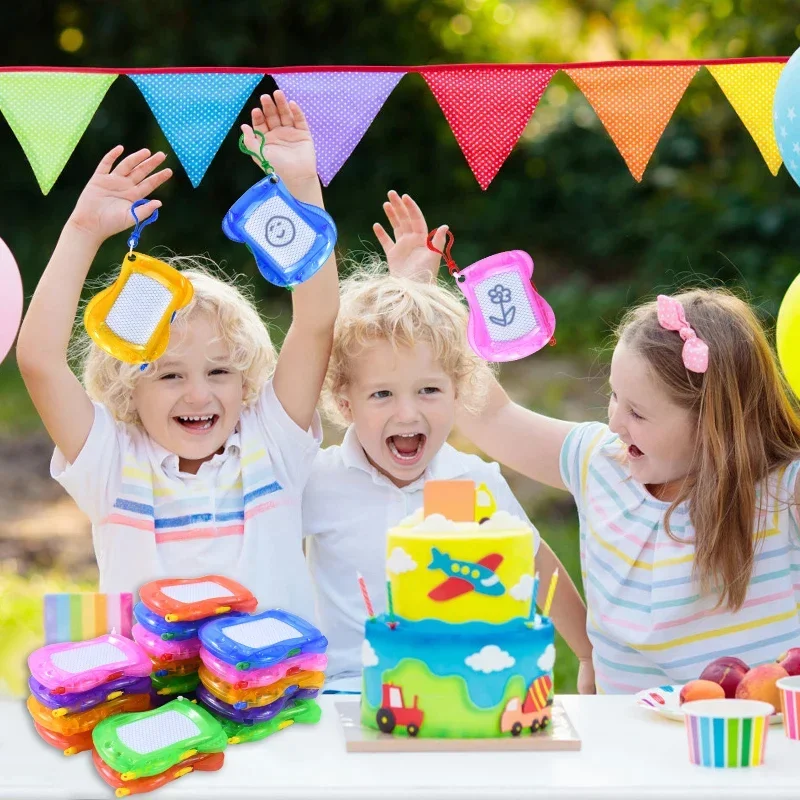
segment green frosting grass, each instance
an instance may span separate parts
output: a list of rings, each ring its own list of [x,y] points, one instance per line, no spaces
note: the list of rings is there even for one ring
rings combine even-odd
[[[414,697],[418,696],[418,706],[425,713],[419,735],[428,738],[488,738],[500,735],[500,718],[509,700],[514,697],[524,698],[526,687],[522,676],[515,676],[508,680],[502,700],[497,706],[486,709],[476,707],[469,698],[466,682],[459,676],[448,676],[444,677],[433,675],[425,663],[416,659],[403,659],[395,668],[384,673],[384,681],[403,687],[403,701],[408,708],[414,705]],[[362,693],[361,720],[366,727],[377,728],[376,716],[379,708],[368,705],[366,695]],[[394,730],[393,735],[407,735],[406,729],[398,725]]]

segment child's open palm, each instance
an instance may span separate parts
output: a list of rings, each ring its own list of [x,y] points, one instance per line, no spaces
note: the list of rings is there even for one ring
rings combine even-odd
[[[423,213],[415,201],[408,194],[401,197],[393,190],[388,193],[388,201],[382,205],[392,227],[394,241],[379,222],[373,225],[373,230],[385,254],[389,270],[392,275],[420,280],[435,280],[439,269],[441,256],[427,247],[428,228]],[[438,250],[442,250],[446,237],[447,226],[441,226],[433,238],[432,243]]]
[[[259,154],[261,147],[261,139],[255,135],[254,130],[263,134],[265,138],[264,156],[271,164],[281,179],[287,184],[310,179],[316,180],[317,175],[316,158],[313,142],[306,118],[297,103],[293,101],[289,102],[282,91],[276,90],[273,97],[267,94],[261,96],[261,107],[251,111],[252,126],[244,124],[240,127],[244,135],[244,141],[249,150]]]
[[[81,194],[71,217],[71,223],[100,242],[134,225],[131,207],[133,203],[146,197],[171,177],[172,172],[169,168],[154,172],[166,157],[164,153],[158,152],[152,155],[149,150],[143,149],[129,155],[114,167],[114,163],[123,151],[123,147],[118,145],[103,157],[92,177]],[[141,220],[148,218],[162,203],[157,200],[152,200],[136,209],[137,217]]]

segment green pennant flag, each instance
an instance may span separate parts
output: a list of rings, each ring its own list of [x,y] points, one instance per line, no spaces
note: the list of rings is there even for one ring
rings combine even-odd
[[[87,127],[97,108],[117,74],[29,71],[0,72],[0,109],[20,143],[32,167],[43,194],[48,194]]]

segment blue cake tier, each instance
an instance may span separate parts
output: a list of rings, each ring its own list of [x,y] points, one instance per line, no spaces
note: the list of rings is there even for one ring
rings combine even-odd
[[[382,615],[366,623],[363,650],[363,688],[361,710],[362,724],[388,733],[434,738],[486,738],[535,732],[549,725],[552,700],[552,672],[555,660],[554,629],[549,619],[538,617],[534,624],[518,619],[501,624],[471,622],[454,624],[435,620],[408,621],[402,618]]]

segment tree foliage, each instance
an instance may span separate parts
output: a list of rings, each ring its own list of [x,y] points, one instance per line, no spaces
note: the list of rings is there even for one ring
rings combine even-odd
[[[419,75],[406,75],[325,195],[339,228],[343,252],[375,248],[369,227],[382,216],[381,203],[389,187],[413,194],[426,210],[430,225],[448,222],[456,235],[454,254],[460,265],[502,249],[523,248],[534,256],[537,286],[552,301],[560,320],[559,344],[577,347],[594,341],[626,304],[645,294],[682,283],[713,280],[746,286],[767,314],[774,314],[786,288],[798,270],[800,192],[784,169],[773,179],[752,140],[711,76],[702,69],[687,91],[656,150],[641,184],[636,183],[589,105],[564,73],[556,75],[518,146],[485,193],[479,189],[438,106]],[[479,62],[552,62],[609,59],[701,58],[791,54],[798,45],[799,25],[787,0],[614,0],[303,0],[201,2],[186,0],[73,0],[57,3],[32,0],[5,8],[4,64],[136,67],[208,65],[231,66],[429,64]],[[20,147],[7,125],[0,122],[2,165],[0,233],[16,253],[30,294],[77,195],[100,156],[116,143],[169,149],[149,109],[133,83],[123,77],[116,80],[50,195],[42,197]],[[172,154],[176,176],[160,195],[165,202],[160,221],[144,233],[143,248],[165,245],[180,254],[206,252],[233,270],[256,274],[247,251],[224,238],[219,222],[231,203],[259,177],[253,166],[238,152],[234,128],[196,191]],[[95,270],[113,270],[124,249],[123,237],[104,246]],[[286,295],[257,281],[262,296],[287,302]],[[274,88],[267,77],[256,93]]]

